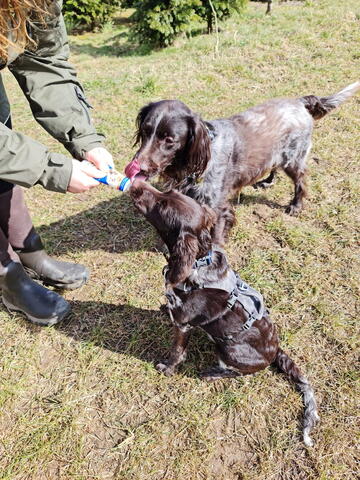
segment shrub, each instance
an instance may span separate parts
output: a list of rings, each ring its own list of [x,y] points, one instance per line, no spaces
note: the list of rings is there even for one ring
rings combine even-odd
[[[165,2],[160,0],[139,0],[132,3],[136,9],[131,19],[134,23],[132,30],[132,37],[141,42],[155,46],[163,47],[172,44],[176,36],[180,33],[189,30],[189,25],[191,21],[197,19],[196,9],[201,6],[201,0],[170,0]]]
[[[64,0],[63,9],[66,24],[71,28],[92,30],[95,28],[104,25],[111,17],[121,4],[121,0]]]
[[[197,13],[199,16],[207,21],[208,33],[212,33],[214,28],[215,18],[214,10],[215,11],[217,19],[220,20],[224,19],[236,12],[240,12],[244,7],[248,0],[211,0],[211,4],[209,0],[201,0],[201,6],[197,9]]]
[[[154,46],[163,47],[172,44],[176,37],[182,32],[189,32],[191,28],[191,22],[196,21],[206,20],[209,34],[213,31],[215,17],[214,12],[219,20],[226,18],[236,11],[240,11],[248,0],[211,0],[211,4],[209,0],[170,0],[166,1],[156,0],[125,0],[130,4],[137,9],[130,19],[135,23],[132,29],[132,38],[144,43]]]

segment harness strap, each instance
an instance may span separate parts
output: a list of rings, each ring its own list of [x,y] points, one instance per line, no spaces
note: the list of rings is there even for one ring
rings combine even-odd
[[[246,322],[242,325],[243,330],[249,330],[253,324],[257,319],[257,318],[251,315],[250,315]]]
[[[263,317],[264,311],[264,307],[263,298],[261,294],[252,288],[245,282],[236,274],[237,282],[236,286],[230,294],[228,299],[227,306],[230,309],[232,309],[237,301],[241,304],[243,308],[248,314],[248,318],[242,326],[243,330],[249,330],[255,321]]]
[[[258,317],[254,310],[250,312],[248,310],[244,304],[241,300],[241,299],[242,298],[237,295],[236,289],[234,289],[230,294],[227,303],[227,308],[232,309],[237,301],[239,301],[244,309],[248,314],[249,315],[247,320],[246,321],[242,326],[243,330],[249,330],[253,324],[258,318],[256,317]]]

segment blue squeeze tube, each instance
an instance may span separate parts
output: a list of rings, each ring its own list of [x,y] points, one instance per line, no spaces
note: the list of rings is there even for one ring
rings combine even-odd
[[[130,179],[116,170],[109,166],[109,172],[104,177],[98,178],[94,178],[99,182],[106,185],[110,186],[110,187],[123,192],[127,191],[130,187],[131,183]],[[86,161],[88,163],[92,165],[91,163]]]

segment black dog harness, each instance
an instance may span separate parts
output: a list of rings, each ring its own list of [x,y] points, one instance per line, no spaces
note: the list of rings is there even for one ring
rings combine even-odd
[[[234,282],[235,284],[232,290],[228,292],[229,296],[227,303],[227,308],[232,310],[236,302],[239,302],[249,317],[241,327],[245,330],[249,330],[255,321],[260,319],[264,316],[265,310],[263,296],[241,279],[239,275],[235,272],[231,271],[234,277]],[[191,286],[184,282],[177,285],[175,288],[184,292],[189,292],[200,289],[207,288],[218,288],[215,283],[207,284],[205,283],[198,286]],[[195,270],[199,268],[209,266],[212,262],[213,251],[209,251],[207,255],[195,261],[192,267]],[[166,265],[163,270],[163,274],[165,279],[168,271],[168,265]]]

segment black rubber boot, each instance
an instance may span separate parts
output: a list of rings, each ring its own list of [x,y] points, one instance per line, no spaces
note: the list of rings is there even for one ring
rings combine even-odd
[[[30,277],[41,281],[45,284],[58,288],[71,290],[76,289],[87,283],[89,276],[89,272],[84,265],[54,260],[48,256],[45,250],[39,235],[32,229],[25,242],[25,247],[21,249],[14,249],[20,258],[26,272]]]
[[[61,321],[70,311],[70,306],[68,302],[55,292],[47,289],[29,278],[21,264],[13,261],[11,261],[4,267],[2,275],[0,277],[0,286],[2,289],[2,300],[5,306],[11,311],[18,311],[26,315],[29,320],[37,324],[45,326],[51,326]]]

